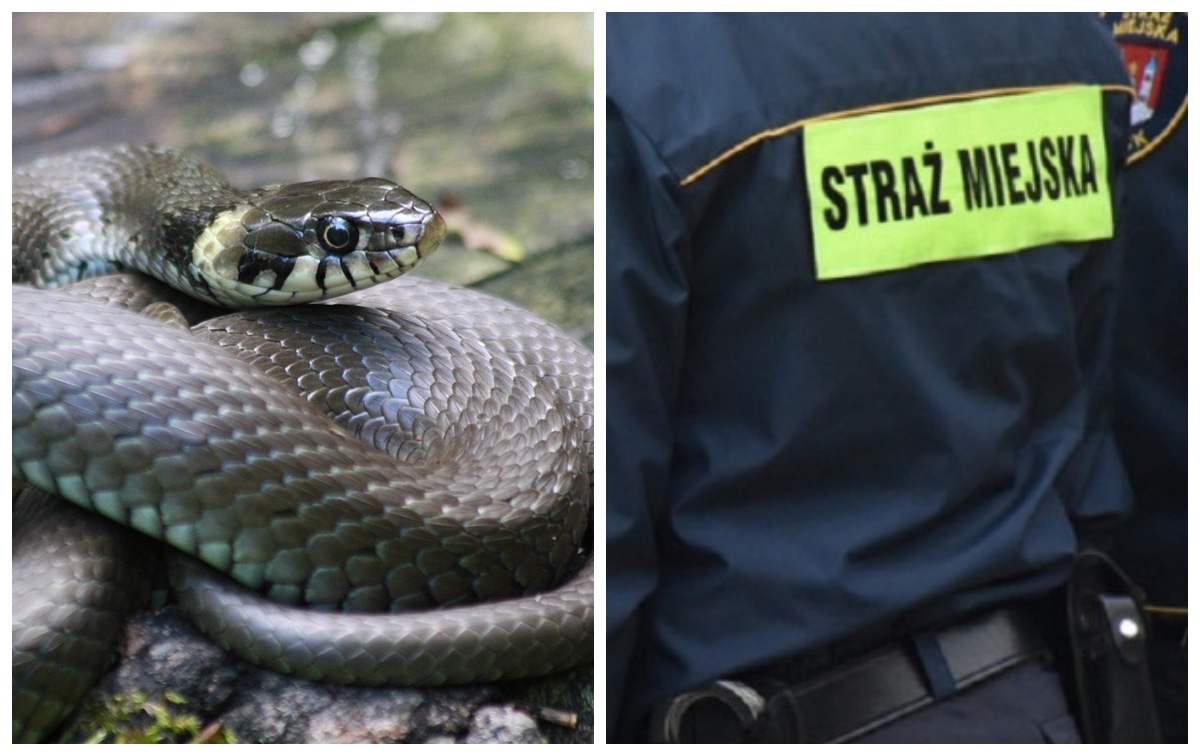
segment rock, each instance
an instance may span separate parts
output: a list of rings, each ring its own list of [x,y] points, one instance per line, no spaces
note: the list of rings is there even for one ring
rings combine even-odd
[[[476,711],[472,719],[471,726],[463,743],[523,743],[536,744],[542,742],[535,720],[526,713],[510,706],[485,706]]]
[[[486,685],[439,689],[362,689],[315,684],[263,670],[229,656],[197,632],[176,606],[137,614],[129,621],[119,663],[96,687],[66,729],[63,742],[98,740],[109,742],[186,742],[200,740],[251,743],[497,743],[592,742],[591,710],[582,713],[587,725],[570,730],[539,722],[519,699],[537,698],[538,691],[566,687],[576,693],[555,693],[551,700],[591,700],[591,675],[571,675],[505,686]]]

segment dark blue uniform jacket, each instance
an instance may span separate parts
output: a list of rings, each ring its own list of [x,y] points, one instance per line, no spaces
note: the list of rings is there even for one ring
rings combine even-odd
[[[1137,502],[1136,516],[1122,526],[1116,550],[1120,563],[1146,592],[1149,604],[1181,608],[1187,605],[1187,168],[1187,13],[1112,13],[1104,15],[1123,51],[1140,100],[1133,108],[1122,249],[1123,267],[1114,356],[1116,434]],[[1152,615],[1150,655],[1165,743],[1187,742],[1187,679],[1186,618],[1168,618]]]
[[[1062,582],[1082,522],[1120,516],[1130,503],[1109,427],[1107,363],[1119,262],[1109,241],[1052,245],[1011,254],[817,282],[801,130],[772,137],[768,131],[821,114],[950,94],[1069,83],[1129,86],[1113,42],[1094,17],[953,15],[653,16],[607,15],[607,596],[609,741],[641,737],[637,726],[654,702],[724,675],[863,634],[883,633],[1042,593]],[[1116,89],[1104,99],[1107,162],[1098,168],[1108,183],[1123,155],[1130,100]],[[684,179],[743,140],[761,140],[684,185]]]
[[[1186,98],[1186,59],[1174,62],[1171,74],[1182,80],[1172,102],[1162,97],[1163,118],[1177,121],[1159,132],[1156,145],[1135,150],[1127,175],[1122,280],[1114,364],[1117,391],[1116,418],[1117,435],[1138,501],[1138,516],[1122,531],[1123,563],[1145,587],[1153,604],[1187,605],[1187,466],[1187,134],[1186,101],[1180,109],[1179,100]]]

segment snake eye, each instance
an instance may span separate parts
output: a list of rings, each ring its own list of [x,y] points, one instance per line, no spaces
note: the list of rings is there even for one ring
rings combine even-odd
[[[357,227],[352,221],[340,216],[326,216],[319,219],[316,228],[317,239],[322,248],[332,254],[341,255],[353,251],[357,246],[359,238],[359,232]]]

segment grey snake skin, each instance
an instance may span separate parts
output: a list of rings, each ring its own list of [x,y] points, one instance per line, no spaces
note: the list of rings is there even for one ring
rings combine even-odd
[[[14,739],[44,738],[81,692],[80,644],[104,647],[116,612],[96,596],[128,597],[95,577],[137,568],[96,556],[117,547],[86,544],[109,526],[83,509],[126,527],[171,545],[171,582],[196,625],[224,647],[249,661],[287,674],[336,684],[405,686],[452,685],[541,675],[577,666],[592,659],[592,355],[572,338],[524,310],[478,292],[407,276],[318,305],[260,307],[322,299],[402,274],[439,243],[445,227],[429,206],[388,181],[369,179],[236,192],[207,164],[167,148],[123,147],[61,156],[14,172],[14,280],[62,290],[13,287],[13,485],[28,484],[14,508]],[[65,570],[44,578],[84,606],[26,582],[52,566]],[[183,298],[142,274],[154,275],[204,301]],[[53,622],[90,627],[78,641]],[[301,259],[275,259],[279,247]]]

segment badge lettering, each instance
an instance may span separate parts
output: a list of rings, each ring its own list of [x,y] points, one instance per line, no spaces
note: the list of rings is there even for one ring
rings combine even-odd
[[[1068,135],[1054,139],[1029,140],[1023,145],[1011,142],[958,150],[957,157],[961,169],[966,208],[970,210],[1055,200],[1098,193],[1100,189],[1090,137],[1084,134],[1077,137]]]
[[[1111,197],[1105,168],[1107,155],[1100,88],[1079,86],[952,103],[819,122],[806,128],[805,145],[818,278],[835,278],[897,269],[925,263],[1002,254],[1053,241],[1074,241],[1111,233]]]
[[[822,169],[821,189],[830,206],[823,211],[828,228],[835,231],[845,229],[849,221],[849,204],[844,192],[852,189],[855,210],[854,223],[860,227],[875,223],[910,220],[914,218],[951,212],[950,202],[942,197],[942,155],[933,151],[933,142],[925,142],[926,152],[920,156],[919,169],[917,157],[905,156],[895,164],[885,159],[839,166],[827,166]],[[854,183],[846,188],[847,177]]]

